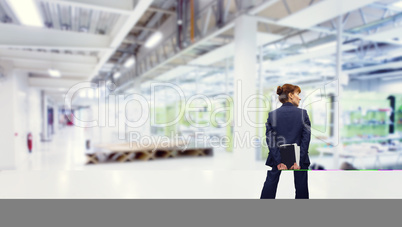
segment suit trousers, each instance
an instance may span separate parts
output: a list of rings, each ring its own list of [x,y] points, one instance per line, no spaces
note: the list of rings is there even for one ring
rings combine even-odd
[[[275,199],[279,180],[282,171],[278,170],[276,166],[275,165],[272,169],[267,171],[267,175],[266,180],[263,187],[261,195],[261,199]],[[308,199],[309,197],[308,186],[308,172],[307,168],[303,168],[300,170],[295,170],[294,173],[294,183],[296,192],[295,194],[295,198],[298,199]]]

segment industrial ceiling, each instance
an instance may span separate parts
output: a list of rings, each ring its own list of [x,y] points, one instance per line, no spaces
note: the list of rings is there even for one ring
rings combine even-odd
[[[334,78],[333,73],[322,73],[333,71],[335,63],[338,18],[342,17],[342,45],[343,71],[353,79],[395,76],[387,73],[399,70],[402,66],[400,61],[402,8],[399,0],[246,0],[113,0],[23,0],[33,1],[39,13],[41,26],[26,26],[8,0],[0,0],[0,58],[13,61],[14,69],[29,73],[29,82],[31,86],[46,90],[66,89],[82,81],[110,80],[117,85],[116,91],[123,92],[133,87],[134,83],[145,84],[149,81],[158,80],[194,83],[205,77],[206,83],[210,74],[222,75],[215,82],[216,89],[222,90],[226,79],[222,72],[233,67],[231,59],[234,53],[234,32],[235,18],[241,15],[249,15],[258,21],[258,36],[257,45],[261,52],[262,71],[268,84],[275,84],[284,73],[297,81],[322,80],[323,77]],[[159,31],[164,37],[152,49],[145,46],[148,40]],[[49,75],[49,69],[57,69],[62,76],[56,78]],[[135,59],[134,63],[126,68],[129,58]],[[178,20],[182,30],[178,33]],[[315,72],[311,68],[317,68]]]

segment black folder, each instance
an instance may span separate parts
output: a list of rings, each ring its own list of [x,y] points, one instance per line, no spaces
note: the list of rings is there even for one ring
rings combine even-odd
[[[287,145],[283,145],[279,146],[281,158],[281,162],[287,166],[287,169],[289,169],[297,162],[298,166],[299,164],[299,158],[295,157],[301,152],[297,150],[297,144],[285,144]],[[297,153],[298,151],[299,153]]]

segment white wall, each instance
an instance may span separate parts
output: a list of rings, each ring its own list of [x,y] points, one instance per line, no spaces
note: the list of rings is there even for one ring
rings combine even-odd
[[[2,61],[0,65],[4,70],[5,77],[0,82],[0,105],[1,109],[0,114],[0,126],[1,124],[0,133],[0,170],[7,169],[14,169],[15,165],[14,130],[14,113],[13,102],[14,92],[13,85],[12,66],[12,62]]]
[[[0,104],[2,109],[0,112],[0,147],[0,169],[16,169],[19,162],[29,156],[27,144],[27,136],[30,131],[33,136],[33,152],[38,151],[40,140],[41,125],[40,95],[40,91],[35,88],[30,88],[28,82],[28,74],[20,71],[13,70],[11,62],[3,62],[2,67],[6,69],[6,79],[0,83]]]
[[[15,138],[15,148],[16,156],[17,160],[23,158],[28,154],[27,141],[27,137],[29,125],[28,126],[29,110],[29,101],[28,97],[29,93],[28,94],[29,89],[28,82],[28,74],[16,71],[15,71],[13,72],[14,98],[14,131],[18,134]]]

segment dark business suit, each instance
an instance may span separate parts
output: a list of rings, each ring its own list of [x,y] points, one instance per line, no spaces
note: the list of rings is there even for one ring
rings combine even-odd
[[[271,166],[272,170],[267,171],[267,177],[261,194],[261,198],[275,198],[278,183],[281,171],[277,169],[277,165],[281,163],[281,159],[279,149],[279,145],[296,143],[300,148],[300,164],[301,170],[294,170],[294,180],[296,192],[295,198],[309,198],[307,172],[310,162],[308,155],[308,151],[311,134],[311,124],[306,110],[298,108],[288,101],[279,108],[269,113],[268,119],[266,125],[266,140],[269,150],[269,154],[265,165]]]

